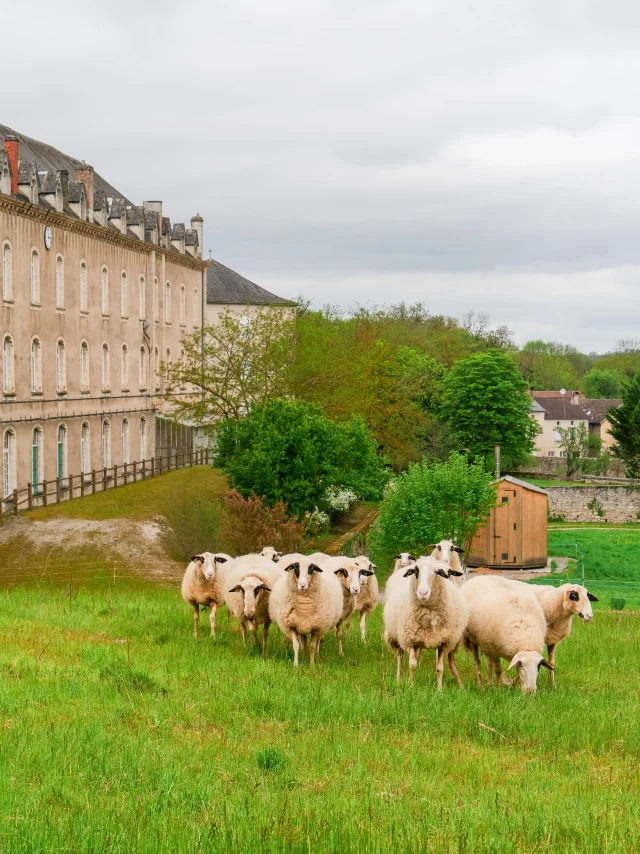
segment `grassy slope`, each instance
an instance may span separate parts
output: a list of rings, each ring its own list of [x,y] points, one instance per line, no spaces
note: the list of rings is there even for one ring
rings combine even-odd
[[[640,740],[637,665],[640,649],[637,615],[599,612],[591,626],[579,624],[559,652],[558,689],[551,692],[544,672],[538,696],[526,699],[516,690],[478,692],[469,655],[458,656],[465,688],[458,693],[447,674],[444,694],[434,691],[433,655],[424,654],[414,690],[395,685],[392,659],[380,642],[381,613],[370,622],[370,643],[364,648],[352,633],[346,641],[346,658],[338,661],[334,637],[327,640],[320,668],[294,670],[275,630],[268,661],[243,650],[239,636],[221,630],[218,643],[190,638],[191,615],[176,593],[144,586],[132,595],[125,582],[111,590],[83,589],[73,596],[45,589],[37,599],[21,588],[0,595],[0,850],[23,852],[66,850],[77,852],[312,851],[529,852],[614,852],[640,849]]]

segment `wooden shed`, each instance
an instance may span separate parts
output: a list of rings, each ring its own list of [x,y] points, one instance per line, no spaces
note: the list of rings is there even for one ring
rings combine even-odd
[[[506,475],[497,481],[497,502],[485,527],[478,532],[471,545],[466,563],[470,567],[484,566],[499,569],[544,567],[547,563],[547,520],[548,496],[544,490],[534,485]]]

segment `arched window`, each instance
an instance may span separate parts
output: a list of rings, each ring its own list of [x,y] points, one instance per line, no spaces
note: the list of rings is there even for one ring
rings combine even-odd
[[[57,343],[56,348],[56,388],[59,393],[66,391],[66,349],[64,341],[60,339]]]
[[[2,256],[2,298],[9,301],[13,300],[13,281],[12,258],[12,245],[7,241],[3,243]]]
[[[111,464],[111,429],[110,422],[106,419],[102,422],[101,435],[101,460],[103,468],[110,468]]]
[[[128,390],[129,386],[128,352],[128,348],[126,344],[123,344],[121,351],[121,385],[123,390]]]
[[[33,431],[32,436],[32,455],[31,482],[33,486],[33,490],[36,494],[40,491],[39,486],[44,481],[43,466],[43,460],[44,456],[43,449],[43,432],[41,426],[36,426]]]
[[[199,325],[199,318],[200,308],[198,298],[198,289],[194,287],[193,308],[193,326],[196,327]]]
[[[171,320],[171,284],[167,280],[165,288],[165,322],[170,324]]]
[[[37,249],[32,249],[31,258],[31,304],[40,305],[40,257]]]
[[[159,351],[158,347],[154,347],[154,379],[155,389],[157,392],[160,388],[160,362]]]
[[[139,455],[140,460],[147,460],[147,421],[145,416],[141,416],[139,428]]]
[[[17,480],[16,473],[17,469],[16,460],[16,440],[15,433],[11,428],[4,431],[3,442],[3,481],[4,499],[8,498],[16,488],[17,484]]]
[[[121,318],[128,318],[128,283],[126,271],[122,271],[121,276]]]
[[[59,424],[57,432],[57,477],[64,480],[68,475],[67,437],[67,430],[65,424]]]
[[[81,473],[85,475],[91,472],[91,458],[90,435],[90,426],[88,422],[83,422],[81,428],[81,440],[80,459]]]
[[[104,343],[102,347],[102,362],[101,366],[102,386],[103,391],[110,391],[110,357],[108,344]]]
[[[89,391],[89,380],[90,376],[89,369],[89,349],[87,341],[83,341],[81,344],[80,361],[80,383],[81,391]]]
[[[5,335],[3,339],[3,393],[8,394],[15,392],[14,367],[14,344],[11,335]]]
[[[109,293],[108,274],[108,270],[106,266],[103,266],[101,270],[101,311],[102,315],[109,315]]]
[[[41,345],[38,338],[33,338],[31,345],[31,392],[42,392],[42,368]]]
[[[64,281],[64,260],[62,255],[58,255],[56,258],[55,277],[55,285],[56,307],[58,309],[64,309],[65,304]]]
[[[127,464],[130,462],[129,451],[129,422],[127,418],[122,419],[121,436],[121,460],[123,464]]]
[[[146,389],[147,385],[147,352],[146,347],[142,344],[139,351],[139,386],[141,390]]]
[[[184,284],[182,284],[180,290],[180,325],[185,327],[186,323],[186,293]]]
[[[158,322],[158,300],[159,296],[158,291],[158,281],[157,277],[154,277],[153,284],[153,293],[152,297],[153,301],[153,320]]]
[[[88,271],[86,262],[82,261],[80,265],[79,295],[80,311],[85,313],[89,311],[88,279]]]
[[[139,281],[139,316],[141,320],[145,320],[147,315],[146,298],[146,288],[145,277],[141,275]]]

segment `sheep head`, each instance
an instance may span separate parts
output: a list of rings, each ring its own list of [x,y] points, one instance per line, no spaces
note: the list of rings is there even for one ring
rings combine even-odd
[[[228,592],[233,593],[239,593],[243,595],[244,605],[244,615],[248,620],[254,619],[260,596],[264,596],[271,592],[269,587],[257,576],[248,576]]]
[[[404,573],[404,577],[415,576],[415,592],[419,601],[424,602],[428,601],[431,597],[437,583],[437,578],[449,579],[449,567],[443,562],[430,557],[421,556],[415,564],[407,569]]]
[[[592,620],[593,616],[592,601],[598,601],[597,597],[590,593],[587,589],[580,585],[574,584],[570,584],[565,586],[563,597],[563,607],[566,613],[578,615],[583,621],[588,622]]]
[[[285,571],[289,572],[293,572],[297,581],[297,587],[300,592],[308,591],[314,573],[323,573],[323,569],[311,561],[305,560],[294,562],[285,567]]]
[[[551,670],[554,670],[538,651],[522,650],[515,654],[508,667],[507,670],[516,667],[522,691],[525,693],[530,693],[535,694],[537,687],[537,677],[540,667],[544,666]]]

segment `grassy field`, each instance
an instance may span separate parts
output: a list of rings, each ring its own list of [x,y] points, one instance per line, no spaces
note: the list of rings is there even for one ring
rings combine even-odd
[[[558,690],[552,691],[543,672],[537,697],[525,697],[516,689],[477,691],[468,654],[459,654],[465,688],[459,693],[448,674],[442,696],[435,691],[432,655],[424,655],[414,689],[395,685],[393,660],[380,642],[380,611],[370,623],[370,644],[363,648],[353,631],[346,641],[346,657],[339,661],[333,636],[325,644],[319,668],[295,671],[277,630],[273,632],[268,660],[242,648],[241,638],[222,629],[217,640],[190,638],[191,613],[174,591],[119,582],[114,586],[32,591],[20,587],[0,594],[0,850],[10,852],[266,852],[385,851],[458,852],[626,852],[640,849],[639,616],[598,611],[592,625],[578,625],[559,653]]]

